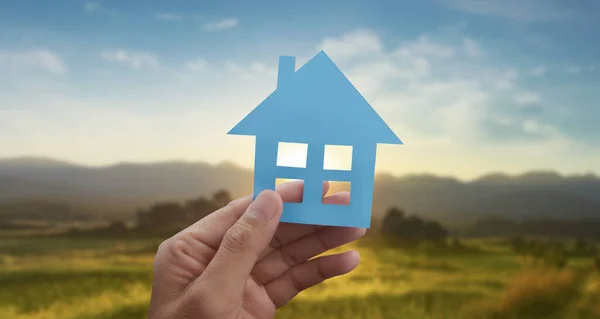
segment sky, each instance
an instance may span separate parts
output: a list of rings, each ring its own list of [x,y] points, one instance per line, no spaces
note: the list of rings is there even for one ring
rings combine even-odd
[[[427,173],[470,179],[489,172],[516,174],[531,170],[554,170],[563,174],[600,173],[600,42],[595,40],[600,24],[600,2],[592,0],[572,2],[553,0],[307,1],[182,1],[59,1],[7,0],[0,2],[0,158],[20,156],[46,156],[94,166],[108,165],[120,162],[152,162],[174,160],[220,162],[226,161],[252,168],[254,138],[225,134],[275,89],[279,55],[297,56],[297,68],[323,49],[405,144],[378,146],[377,170],[394,174]]]

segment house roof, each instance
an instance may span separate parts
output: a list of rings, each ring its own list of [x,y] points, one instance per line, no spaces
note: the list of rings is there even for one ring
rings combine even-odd
[[[400,140],[332,61],[324,51],[320,52],[290,76],[272,93],[231,130],[228,134],[245,135],[253,135],[285,142],[319,143],[345,145],[352,145],[367,143],[402,144]]]

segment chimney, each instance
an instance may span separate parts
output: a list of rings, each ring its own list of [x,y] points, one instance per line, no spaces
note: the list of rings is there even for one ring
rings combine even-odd
[[[291,56],[280,56],[279,61],[277,84],[278,89],[283,83],[284,87],[291,79],[295,71],[295,57]]]

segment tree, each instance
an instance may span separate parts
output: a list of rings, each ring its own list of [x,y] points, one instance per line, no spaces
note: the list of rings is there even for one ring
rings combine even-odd
[[[438,222],[432,221],[426,221],[419,217],[414,215],[408,216],[400,209],[396,207],[391,207],[387,212],[383,220],[382,231],[383,235],[387,237],[407,244],[414,245],[424,241],[430,241],[436,243],[442,243],[448,235],[448,233]]]
[[[563,242],[555,241],[525,240],[520,237],[516,237],[512,239],[511,243],[513,251],[522,256],[533,258],[534,263],[535,262],[541,263],[547,266],[562,268],[566,266],[568,261],[568,252]]]
[[[221,189],[212,194],[209,198],[202,196],[195,199],[189,200],[182,204],[175,202],[160,202],[155,204],[146,210],[140,209],[136,212],[138,228],[150,228],[155,230],[160,229],[172,229],[178,227],[186,227],[199,220],[211,213],[228,204],[232,199],[228,191]]]
[[[439,223],[432,221],[426,221],[424,225],[425,238],[429,240],[431,240],[435,242],[440,242],[444,240],[448,235],[448,233]]]
[[[111,231],[118,232],[125,232],[129,229],[128,228],[124,222],[120,221],[114,221],[110,223],[109,228]]]
[[[454,247],[462,247],[463,245],[459,238],[457,237],[453,237],[451,241],[451,246]]]
[[[147,222],[149,227],[154,228],[168,228],[181,225],[186,222],[186,214],[184,209],[179,203],[173,202],[167,202],[163,203],[159,203],[152,206],[146,213]]]
[[[522,256],[526,256],[528,253],[528,244],[522,237],[518,236],[511,239],[511,246],[514,252],[518,255]]]
[[[150,226],[150,222],[149,220],[147,211],[146,211],[142,209],[137,209],[136,213],[137,225],[138,228],[146,228]]]
[[[196,199],[186,202],[184,206],[186,213],[188,223],[193,223],[203,218],[220,207],[210,200],[204,197],[200,197]]]
[[[574,246],[575,252],[580,253],[581,253],[585,252],[588,247],[588,245],[586,241],[580,238],[576,238]]]
[[[226,206],[229,202],[233,201],[232,200],[231,196],[228,191],[227,191],[223,189],[216,191],[212,196],[212,202],[216,205],[220,207]]]
[[[405,218],[406,214],[400,209],[396,207],[392,207],[387,211],[383,220],[382,229],[382,234],[390,236],[394,236],[397,231],[397,229],[402,222]]]
[[[568,260],[567,255],[567,251],[563,245],[559,243],[550,243],[546,248],[542,255],[542,259],[544,263],[548,266],[563,268],[567,265]]]

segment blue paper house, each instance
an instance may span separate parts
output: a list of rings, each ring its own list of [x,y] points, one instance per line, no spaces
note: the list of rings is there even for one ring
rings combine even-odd
[[[276,178],[297,179],[304,180],[304,195],[301,203],[284,203],[282,222],[323,225],[361,227],[366,228],[370,226],[377,144],[403,144],[338,68],[325,52],[321,51],[300,68],[295,71],[295,57],[285,56],[280,57],[276,90],[272,93],[231,130],[229,134],[255,136],[254,196],[267,189],[275,189]],[[305,168],[277,166],[278,147],[280,142],[308,144]],[[350,170],[333,170],[324,168],[324,151],[326,145],[352,146],[352,161]],[[322,185],[324,181],[350,181],[350,205],[322,204]]]

